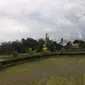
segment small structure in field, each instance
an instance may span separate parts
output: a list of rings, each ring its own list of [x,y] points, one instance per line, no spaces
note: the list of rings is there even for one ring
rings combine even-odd
[[[72,44],[71,48],[74,49],[78,49],[79,48],[79,44]]]

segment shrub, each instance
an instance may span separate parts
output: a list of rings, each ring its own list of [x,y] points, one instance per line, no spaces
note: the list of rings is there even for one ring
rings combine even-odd
[[[30,57],[34,52],[33,52],[32,48],[29,48],[28,51]]]
[[[18,51],[13,51],[12,53],[13,57],[18,57],[19,55],[18,56]]]

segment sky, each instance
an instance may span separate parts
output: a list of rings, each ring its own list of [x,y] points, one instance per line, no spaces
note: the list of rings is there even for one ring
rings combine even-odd
[[[3,41],[9,41],[24,38],[31,37],[36,39],[41,38],[43,38],[45,35],[45,33],[48,33],[51,39],[58,40],[60,40],[63,36],[63,38],[68,40],[79,39],[85,39],[85,0],[0,0],[0,42]]]

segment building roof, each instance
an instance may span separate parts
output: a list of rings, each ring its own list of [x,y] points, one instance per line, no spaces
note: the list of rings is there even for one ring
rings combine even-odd
[[[79,44],[72,44],[71,48],[79,48]]]

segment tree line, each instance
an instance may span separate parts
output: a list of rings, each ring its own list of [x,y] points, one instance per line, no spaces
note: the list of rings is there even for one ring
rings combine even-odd
[[[0,54],[9,54],[13,52],[13,51],[17,51],[21,53],[25,53],[27,49],[32,48],[32,50],[37,52],[41,52],[43,47],[44,47],[45,41],[45,39],[41,38],[37,40],[32,38],[25,38],[27,39],[23,38],[19,41],[17,39],[16,41],[2,42],[0,46]],[[48,50],[54,52],[54,51],[61,50],[62,47],[66,48],[64,49],[69,49],[71,47],[72,43],[77,44],[75,43],[79,44],[80,49],[81,48],[85,48],[85,41],[81,40],[77,40],[77,39],[72,42],[70,41],[67,42],[65,46],[62,46],[61,43],[57,43],[56,41],[48,39],[48,43],[47,46]]]

